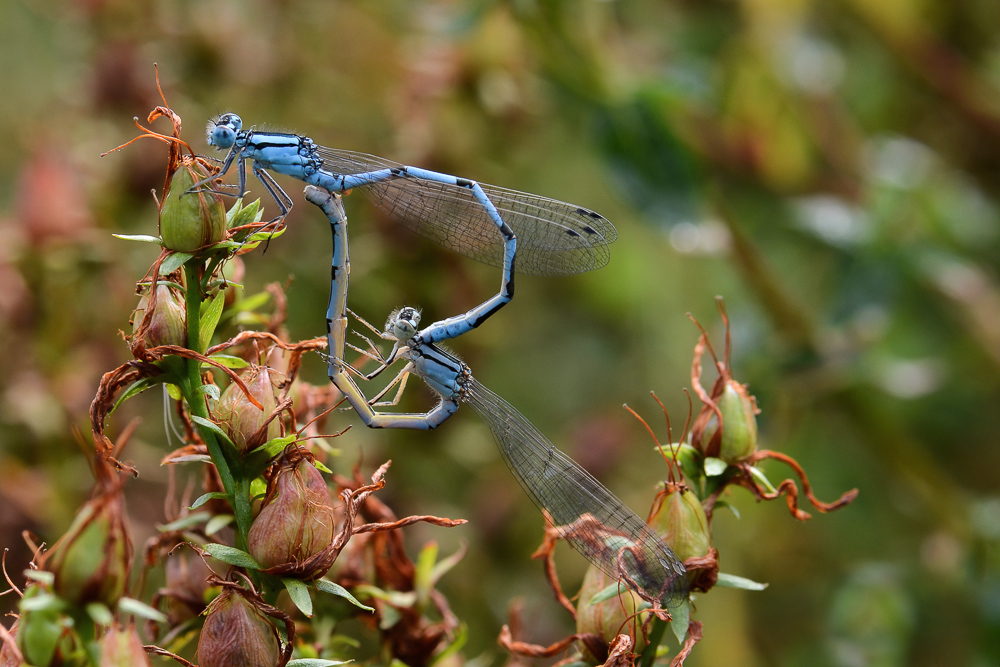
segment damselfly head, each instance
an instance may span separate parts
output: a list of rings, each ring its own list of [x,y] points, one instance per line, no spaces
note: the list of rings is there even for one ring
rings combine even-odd
[[[235,142],[237,135],[242,128],[242,120],[237,114],[227,113],[210,120],[206,128],[207,134],[207,140],[209,144],[223,150],[231,148]]]
[[[404,341],[408,340],[414,336],[420,321],[420,312],[415,308],[405,306],[391,313],[386,325],[385,332],[390,334],[397,340]]]

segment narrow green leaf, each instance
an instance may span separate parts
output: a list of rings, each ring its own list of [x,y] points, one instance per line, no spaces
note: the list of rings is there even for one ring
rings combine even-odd
[[[161,623],[166,623],[168,620],[165,614],[154,608],[140,601],[127,597],[123,597],[119,600],[117,608],[120,613],[124,613]]]
[[[204,549],[213,557],[229,565],[250,569],[260,570],[261,566],[250,554],[230,546],[215,543],[211,543],[204,546]]]
[[[320,578],[313,583],[318,590],[344,598],[356,606],[371,612],[375,611],[374,607],[367,606],[361,603],[349,592],[343,587],[335,583],[324,578]]]
[[[313,609],[312,602],[308,587],[301,580],[289,578],[280,578],[288,593],[290,598],[297,608],[307,617],[312,617],[313,613]]]
[[[670,626],[673,633],[679,644],[683,645],[684,639],[687,634],[690,618],[690,602],[686,600],[676,608],[671,608],[670,612],[672,619]]]
[[[244,368],[250,365],[249,362],[239,357],[233,355],[219,354],[215,354],[208,357],[212,360],[227,368],[236,369]]]
[[[438,664],[446,664],[449,662],[448,658],[462,649],[467,642],[468,638],[468,628],[466,624],[462,622],[452,642],[431,661],[431,667]]]
[[[747,590],[760,591],[766,589],[769,584],[756,582],[746,578],[719,572],[716,585],[724,587],[734,588]]]
[[[195,423],[212,432],[229,444],[234,446],[228,435],[216,424],[210,420],[196,415],[191,415],[191,420]]]
[[[165,525],[157,527],[162,532],[166,532],[183,531],[202,524],[211,518],[210,514],[206,512],[197,512],[187,515]],[[213,494],[204,494],[208,496]]]
[[[272,300],[272,295],[267,292],[259,292],[236,301],[231,308],[236,312],[254,311],[264,306]]]
[[[105,604],[98,602],[92,602],[85,605],[85,609],[88,615],[95,624],[102,626],[110,626],[114,621],[114,617],[111,611]]]
[[[775,493],[776,491],[774,487],[767,478],[763,471],[759,470],[756,466],[749,466],[750,473],[754,477],[762,484],[769,493]]]
[[[200,336],[198,352],[204,352],[208,347],[220,319],[225,303],[225,291],[220,291],[207,304],[203,303],[200,319]]]
[[[437,584],[444,575],[458,564],[465,557],[465,550],[463,548],[458,550],[452,555],[443,559],[434,566],[431,577],[434,584]]]
[[[235,517],[230,514],[221,514],[213,517],[206,523],[205,530],[206,535],[212,535],[229,525],[234,521]]]
[[[134,382],[123,391],[116,400],[113,406],[110,414],[114,412],[122,403],[150,388],[164,382],[164,376],[155,376],[142,378]]]
[[[147,235],[112,234],[113,237],[124,240],[152,243],[162,245],[159,237]]]
[[[208,502],[209,500],[216,499],[228,500],[229,496],[223,492],[210,492],[202,495],[187,509],[194,510]]]
[[[51,587],[54,583],[54,573],[44,570],[26,570],[22,572],[26,579],[38,582],[46,586]]]
[[[346,664],[352,662],[351,660],[344,661],[340,661],[318,658],[300,658],[288,662],[286,667],[331,667]]]
[[[173,399],[179,401],[183,400],[183,396],[179,388],[176,384],[170,383],[166,383],[166,388],[169,396]]]
[[[603,589],[593,596],[588,604],[590,605],[594,605],[609,599],[616,597],[627,590],[625,586],[616,582]]]
[[[314,467],[318,470],[323,473],[329,474],[333,474],[331,470],[327,467],[320,461],[316,460],[314,463]],[[325,452],[329,455],[339,455],[339,451],[330,450]]]
[[[193,255],[189,253],[181,252],[174,252],[167,257],[161,263],[159,271],[160,275],[169,275],[186,263]]]

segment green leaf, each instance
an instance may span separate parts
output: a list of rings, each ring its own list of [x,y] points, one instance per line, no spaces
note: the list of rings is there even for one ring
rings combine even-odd
[[[168,383],[165,385],[169,396],[174,400],[179,401],[183,400],[183,395],[177,385],[172,383]]]
[[[411,607],[416,601],[417,597],[414,592],[387,591],[378,587],[370,585],[360,585],[354,589],[361,594],[368,595],[385,601],[397,607]]]
[[[200,426],[212,432],[219,437],[225,442],[235,447],[227,434],[216,424],[210,420],[196,415],[191,415],[191,420]]]
[[[414,588],[421,597],[422,602],[426,600],[433,585],[432,577],[433,569],[438,553],[438,545],[432,541],[426,544],[420,551],[418,558],[415,564],[414,581]]]
[[[297,608],[307,617],[312,617],[313,613],[313,607],[311,598],[308,587],[301,580],[283,577],[281,580],[288,592],[290,598]]]
[[[166,623],[168,620],[165,614],[154,608],[140,601],[127,597],[123,597],[119,600],[117,608],[119,612],[154,621],[160,623]]]
[[[225,292],[220,290],[211,301],[202,303],[202,311],[200,317],[200,336],[198,352],[204,352],[208,347],[220,319],[225,303]]]
[[[228,503],[229,498],[228,494],[221,492],[211,492],[203,494],[187,509],[194,510],[213,499],[219,499],[226,500]]]
[[[213,517],[206,523],[205,530],[206,535],[212,535],[233,522],[235,518],[233,515],[227,514],[221,514]]]
[[[593,596],[588,604],[593,605],[598,604],[606,600],[614,598],[627,590],[625,586],[616,582],[603,589]]]
[[[40,590],[32,596],[24,596],[18,606],[21,612],[50,611],[58,611],[64,609],[68,604],[53,594]]]
[[[214,384],[204,384],[199,387],[200,391],[205,394],[211,399],[217,401],[220,399],[220,390],[218,386]]]
[[[162,245],[160,238],[156,236],[144,235],[111,234],[113,237],[124,240],[152,243]]]
[[[459,628],[453,641],[431,661],[430,665],[442,664],[446,664],[448,658],[462,649],[466,643],[468,638],[468,628],[466,624],[462,623]]]
[[[318,470],[323,473],[329,474],[333,474],[331,470],[327,467],[320,461],[316,460],[314,463],[314,467]],[[327,454],[329,455],[335,453],[328,451]]]
[[[353,661],[349,660],[345,661],[340,661],[318,658],[301,658],[299,659],[291,660],[286,665],[286,667],[329,667],[346,664]]]
[[[51,587],[54,583],[55,578],[53,573],[45,570],[26,570],[22,572],[26,579],[38,582],[46,586]]]
[[[719,573],[716,584],[718,586],[748,590],[759,591],[766,589],[769,584],[756,582],[752,580],[734,575]]]
[[[749,466],[749,469],[752,476],[756,478],[759,483],[762,484],[769,493],[776,493],[775,489],[765,475],[763,471],[759,470],[756,466]]]
[[[114,617],[111,611],[105,604],[98,602],[87,603],[85,608],[88,615],[95,624],[103,626],[110,626],[114,621]]]
[[[166,258],[161,263],[159,271],[160,275],[167,275],[175,271],[186,263],[193,255],[189,253],[181,252],[173,252]]]
[[[264,306],[272,300],[272,295],[268,292],[259,292],[236,301],[232,307],[232,311],[237,312],[254,311]]]
[[[211,556],[226,564],[247,569],[251,569],[258,570],[262,569],[259,563],[248,553],[236,548],[225,545],[213,543],[209,543],[203,547]]]
[[[314,582],[317,590],[344,598],[356,606],[367,611],[374,612],[374,608],[365,605],[361,603],[349,592],[343,587],[335,583],[324,578],[320,578]]]
[[[251,364],[242,358],[233,355],[221,354],[215,354],[208,357],[212,360],[227,368],[236,369],[245,368]],[[207,364],[203,364],[205,367]]]
[[[460,549],[448,557],[443,559],[434,566],[431,577],[432,582],[436,585],[446,573],[455,567],[463,559],[465,554],[464,549]]]
[[[116,400],[109,414],[111,414],[124,402],[150,388],[164,382],[164,375],[155,376],[142,378],[134,382],[123,391]]]
[[[182,531],[200,525],[210,519],[211,515],[206,512],[196,512],[180,518],[163,526],[157,528],[162,532],[167,532]]]
[[[672,631],[679,644],[683,645],[684,639],[687,634],[690,618],[690,602],[687,599],[678,606],[669,610],[672,618],[670,625]]]
[[[706,457],[704,460],[704,468],[706,476],[711,477],[722,475],[728,467],[728,463],[727,463],[721,459],[714,457]]]

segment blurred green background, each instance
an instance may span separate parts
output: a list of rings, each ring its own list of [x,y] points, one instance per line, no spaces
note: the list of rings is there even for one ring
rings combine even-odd
[[[722,332],[712,297],[724,295],[733,323],[733,368],[761,405],[761,446],[797,457],[823,500],[859,486],[860,498],[846,510],[796,523],[781,502],[760,505],[738,490],[713,524],[722,571],[771,583],[759,594],[720,588],[697,599],[705,636],[688,665],[1000,665],[1000,234],[1000,3],[993,1],[874,0],[341,2],[323,0],[3,1],[0,37],[0,543],[12,548],[7,568],[18,573],[28,561],[19,533],[26,528],[50,541],[60,534],[91,485],[72,427],[88,430],[86,412],[100,376],[130,357],[119,335],[135,305],[134,284],[154,259],[152,247],[113,239],[111,233],[156,233],[152,189],[162,186],[165,148],[149,141],[101,159],[98,155],[135,135],[130,119],[157,105],[152,62],[195,150],[208,151],[201,128],[218,111],[237,111],[248,125],[307,133],[317,141],[577,203],[603,212],[620,230],[609,267],[590,274],[554,279],[518,277],[515,302],[455,346],[477,375],[643,514],[664,471],[643,428],[619,406],[634,406],[666,440],[662,417],[647,392],[655,390],[682,424],[696,329],[684,313],[698,317],[721,351]],[[362,458],[365,471],[393,458],[384,498],[401,514],[436,513],[472,521],[465,528],[407,528],[412,551],[431,538],[450,553],[466,540],[471,553],[441,586],[472,630],[465,656],[496,660],[495,637],[513,598],[523,598],[528,641],[551,642],[571,630],[529,554],[541,538],[541,519],[504,468],[487,430],[467,408],[435,433],[375,433],[358,426],[339,439],[341,473]],[[351,307],[376,324],[401,303],[423,306],[426,321],[465,311],[496,291],[498,273],[414,237],[356,196],[349,198],[353,269]],[[328,224],[301,199],[301,183],[279,179],[296,201],[286,235],[246,258],[248,294],[271,281],[289,282],[289,327],[294,340],[323,335],[328,273]],[[138,546],[161,520],[166,473],[156,464],[167,448],[161,396],[152,391],[130,404],[112,427],[137,414],[145,421],[126,454],[143,473],[127,492]],[[567,549],[558,560],[569,590],[574,590],[586,562]],[[323,364],[313,357],[304,375],[322,384]],[[432,399],[412,390],[406,407],[427,407]],[[769,463],[775,482],[789,472]],[[358,421],[341,412],[337,427]]]

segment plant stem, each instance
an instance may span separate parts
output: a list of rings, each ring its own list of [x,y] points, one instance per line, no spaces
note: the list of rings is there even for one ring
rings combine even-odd
[[[249,498],[249,482],[244,475],[233,476],[221,445],[212,432],[199,426],[199,431],[206,444],[210,456],[217,469],[225,491],[233,508],[237,526],[235,547],[246,550],[246,539],[252,520],[252,515]],[[201,353],[200,344],[200,313],[201,299],[200,279],[197,260],[192,259],[184,265],[186,282],[186,312],[188,348]],[[195,359],[185,359],[187,371],[184,386],[181,387],[191,415],[205,418],[209,417],[204,395],[201,390],[200,362]]]

